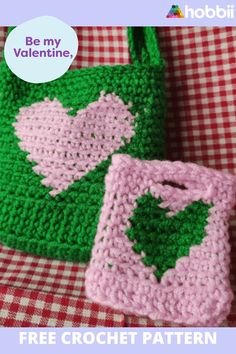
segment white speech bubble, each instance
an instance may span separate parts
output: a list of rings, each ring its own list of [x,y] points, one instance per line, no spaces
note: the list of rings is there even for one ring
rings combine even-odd
[[[42,83],[51,81],[57,79],[67,71],[76,55],[78,48],[78,39],[74,30],[69,26],[57,18],[49,16],[42,16],[23,23],[11,31],[6,40],[4,53],[7,64],[13,73],[25,81],[32,83]]]

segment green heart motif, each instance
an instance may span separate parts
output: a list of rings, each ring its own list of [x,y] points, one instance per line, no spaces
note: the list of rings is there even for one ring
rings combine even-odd
[[[150,192],[137,199],[137,206],[134,210],[133,214],[129,219],[131,223],[131,227],[126,232],[128,238],[134,243],[133,250],[140,255],[143,251],[145,255],[142,259],[143,264],[147,266],[156,266],[154,274],[159,282],[166,270],[175,267],[177,260],[181,257],[188,256],[191,246],[200,245],[206,234],[204,229],[207,224],[209,210],[212,206],[199,200],[187,206],[184,210],[178,212],[172,217],[165,216],[170,209],[158,207],[163,199],[153,197]]]

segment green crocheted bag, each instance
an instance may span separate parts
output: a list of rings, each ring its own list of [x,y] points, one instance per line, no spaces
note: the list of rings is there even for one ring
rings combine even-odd
[[[164,121],[165,109],[164,64],[160,56],[155,30],[149,26],[140,28],[128,28],[128,38],[132,65],[100,66],[69,71],[57,80],[42,84],[33,84],[24,81],[14,75],[3,60],[0,71],[0,242],[10,247],[43,256],[73,261],[87,262],[89,260],[104,195],[104,178],[114,152],[125,153],[140,159],[162,159],[164,154]]]

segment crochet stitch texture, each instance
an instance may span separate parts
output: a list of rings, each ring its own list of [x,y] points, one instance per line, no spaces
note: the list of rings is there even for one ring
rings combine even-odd
[[[106,179],[106,191],[91,260],[86,275],[86,292],[91,299],[99,303],[127,312],[148,316],[154,320],[163,320],[199,326],[218,326],[229,314],[232,297],[229,280],[229,267],[228,218],[235,201],[236,187],[236,180],[234,176],[190,163],[163,161],[143,161],[119,154],[114,156]]]
[[[164,158],[164,121],[165,109],[164,64],[159,52],[154,29],[150,28],[133,29],[129,27],[128,34],[132,65],[101,66],[70,71],[58,79],[44,84],[33,84],[25,82],[14,75],[3,60],[0,71],[0,241],[10,247],[43,256],[73,261],[88,262],[90,256],[104,194],[104,180],[113,152],[123,152],[142,159]]]
[[[107,159],[112,152],[129,143],[131,138],[134,134],[133,126],[134,120],[134,116],[128,111],[128,107],[114,94],[105,95],[102,93],[98,101],[89,104],[87,108],[79,111],[76,116],[69,118],[67,114],[69,110],[62,107],[61,103],[55,98],[52,102],[46,98],[44,102],[34,104],[29,107],[20,109],[20,113],[17,117],[17,122],[13,124],[16,130],[16,135],[23,141],[19,143],[21,149],[30,153],[27,159],[38,163],[33,169],[36,173],[47,176],[41,181],[43,185],[52,187],[54,189],[49,194],[53,196],[63,191],[68,189],[69,185],[76,181],[81,179],[86,173],[94,169],[98,164]]]
[[[189,255],[189,247],[200,244],[205,236],[204,228],[206,226],[210,205],[207,205],[201,201],[196,201],[189,205],[183,210],[179,212],[170,218],[165,216],[171,210],[158,206],[163,202],[161,198],[155,199],[150,192],[136,200],[137,208],[133,211],[133,215],[129,219],[131,226],[126,232],[129,239],[134,242],[133,250],[139,254],[146,254],[141,259],[145,266],[154,266],[156,270],[154,273],[159,281],[168,268],[174,268],[178,258]]]

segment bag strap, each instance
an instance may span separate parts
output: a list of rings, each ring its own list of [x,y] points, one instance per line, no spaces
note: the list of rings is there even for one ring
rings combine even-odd
[[[161,59],[160,51],[155,28],[151,27],[128,27],[128,40],[131,58],[133,63],[147,63],[155,65],[160,63]]]

